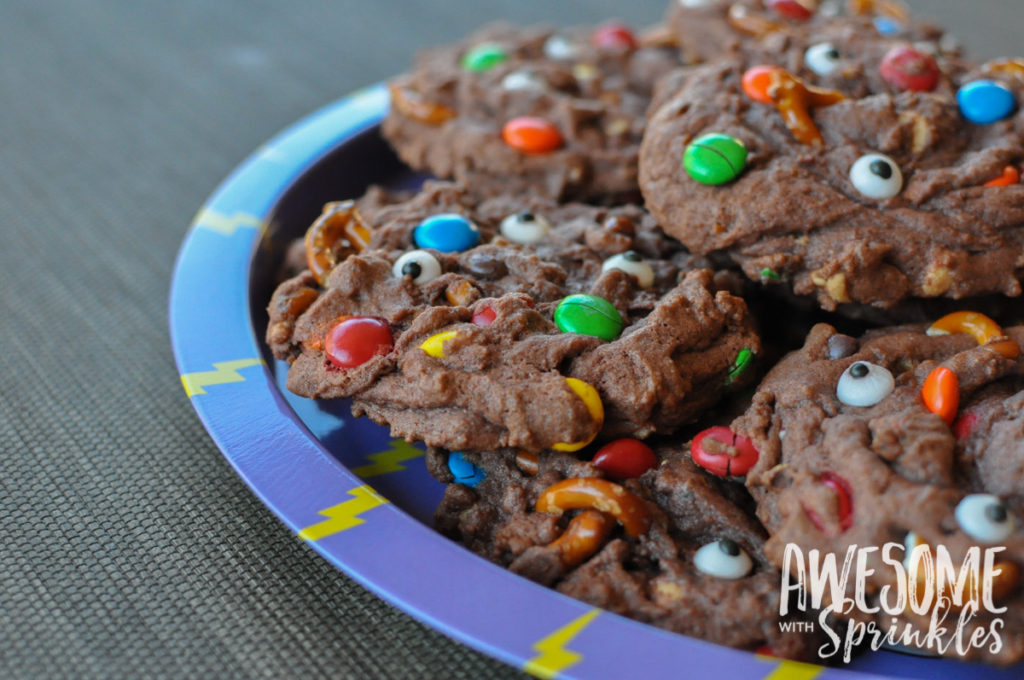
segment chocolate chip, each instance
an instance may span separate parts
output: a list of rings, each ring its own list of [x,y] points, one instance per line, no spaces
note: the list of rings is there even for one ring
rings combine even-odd
[[[859,348],[859,342],[851,336],[839,334],[835,334],[828,338],[828,357],[831,361],[845,358],[857,352]]]

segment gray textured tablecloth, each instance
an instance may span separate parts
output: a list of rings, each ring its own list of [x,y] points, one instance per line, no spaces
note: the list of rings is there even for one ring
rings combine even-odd
[[[193,214],[216,184],[250,151],[292,121],[342,94],[405,69],[417,47],[450,41],[492,17],[571,24],[618,16],[640,25],[658,19],[668,1],[551,0],[418,2],[206,1],[159,3],[106,0],[80,3],[6,0],[0,4],[0,443],[0,678],[175,677],[485,678],[520,677],[521,673],[451,641],[378,600],[318,557],[280,524],[233,473],[202,427],[182,389],[169,347],[165,305],[174,258]],[[980,57],[1014,51],[1024,9],[1015,1],[920,0],[911,4],[947,22]]]

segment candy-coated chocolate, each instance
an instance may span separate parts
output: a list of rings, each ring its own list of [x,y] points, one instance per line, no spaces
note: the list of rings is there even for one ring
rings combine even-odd
[[[594,456],[592,463],[600,470],[613,479],[622,480],[639,477],[645,472],[657,466],[659,460],[650,447],[635,438],[623,438],[611,442],[600,448]]]
[[[740,175],[746,167],[747,150],[743,142],[733,137],[719,133],[711,133],[702,136],[690,143],[684,153],[683,162],[684,168],[691,178],[705,185],[720,185],[731,181]]]
[[[758,102],[766,104],[772,104],[773,100],[768,93],[772,82],[772,73],[779,70],[779,67],[766,65],[758,65],[747,70],[742,77],[741,84],[743,91],[750,97]]]
[[[450,452],[447,463],[449,470],[455,478],[455,482],[463,484],[470,487],[475,487],[486,478],[486,474],[477,466],[465,459],[462,453],[458,452]]]
[[[438,214],[425,219],[414,229],[413,236],[416,245],[420,248],[429,248],[448,253],[464,251],[474,247],[480,243],[481,237],[479,230],[475,225],[463,216],[456,214]]]
[[[958,440],[963,439],[970,435],[978,421],[978,417],[976,413],[972,412],[967,412],[962,414],[955,421],[951,427],[954,435]]]
[[[562,135],[554,124],[542,118],[526,116],[511,119],[504,125],[502,133],[503,140],[511,147],[526,154],[542,154],[551,152],[561,147],[563,143]]]
[[[623,321],[617,309],[608,301],[597,296],[579,294],[566,297],[557,306],[554,313],[554,323],[563,332],[594,336],[609,341],[615,340],[622,331]]]
[[[904,30],[904,26],[902,22],[892,18],[884,16],[878,16],[873,19],[873,24],[880,35],[889,37],[901,34]]]
[[[550,447],[555,450],[566,452],[573,452],[583,448],[596,437],[604,420],[604,407],[597,390],[589,384],[576,378],[565,378],[567,385],[585,404],[592,419],[598,423],[598,427],[591,436],[580,442],[559,442]]]
[[[616,23],[610,23],[598,27],[592,34],[590,39],[593,46],[600,49],[611,50],[632,50],[636,48],[638,44],[635,36],[626,26]]]
[[[726,426],[716,426],[703,430],[691,442],[691,457],[694,462],[709,472],[719,476],[743,476],[757,463],[759,452],[748,438],[734,432]]]
[[[749,368],[754,358],[754,353],[748,348],[742,348],[738,353],[736,358],[726,378],[726,384],[731,384]]]
[[[765,5],[779,15],[788,19],[799,21],[805,21],[811,19],[817,10],[817,4],[816,0],[766,0]]]
[[[477,310],[473,315],[471,319],[472,323],[479,326],[489,326],[496,318],[496,312],[489,306],[484,306]]]
[[[819,481],[836,493],[836,509],[841,533],[847,530],[853,525],[853,509],[852,492],[846,479],[831,471],[825,471],[819,477]],[[826,532],[825,524],[818,513],[809,508],[804,507],[805,512],[812,523],[819,531]]]
[[[475,72],[480,72],[488,70],[502,63],[508,59],[508,55],[505,49],[499,44],[490,42],[485,42],[474,46],[465,53],[461,61],[462,66],[467,70]]]
[[[324,341],[324,351],[329,361],[338,368],[347,369],[358,367],[376,356],[388,354],[393,348],[393,336],[386,322],[372,317],[353,316],[343,318],[333,325],[328,332]]]
[[[449,340],[457,336],[457,331],[452,330],[450,331],[442,331],[431,336],[421,343],[420,348],[428,355],[435,358],[444,358],[444,343]]]
[[[1013,92],[1008,88],[1000,83],[990,80],[978,80],[967,84],[960,88],[956,96],[961,113],[968,121],[981,125],[993,123],[1004,119],[1011,115],[1018,106]]]
[[[922,387],[922,398],[927,408],[932,412],[940,416],[947,424],[952,425],[956,418],[959,402],[960,392],[958,379],[955,373],[945,366],[938,366],[928,375]]]
[[[891,49],[883,58],[879,68],[881,75],[885,81],[894,87],[903,90],[923,92],[933,91],[940,81],[940,70],[934,56],[920,51],[909,46],[898,46]]]

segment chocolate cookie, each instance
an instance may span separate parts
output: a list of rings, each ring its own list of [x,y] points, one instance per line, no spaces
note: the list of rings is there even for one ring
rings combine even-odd
[[[879,556],[886,543],[896,543],[908,551],[921,544],[945,549],[958,567],[971,547],[1005,546],[994,561],[1001,571],[993,580],[993,601],[1008,610],[996,615],[983,608],[966,626],[962,639],[994,627],[995,618],[1002,619],[1001,644],[967,650],[929,650],[1005,664],[1024,657],[1024,596],[1019,577],[1024,558],[1024,452],[1021,407],[1024,402],[1024,365],[1020,357],[1024,326],[1002,330],[990,320],[974,313],[955,313],[928,327],[919,325],[877,329],[859,339],[839,334],[826,324],[815,326],[802,349],[781,360],[760,385],[748,412],[733,423],[734,437],[753,449],[756,461],[746,475],[746,483],[758,504],[757,513],[771,535],[764,548],[770,562],[784,565],[788,545],[837,555],[841,564],[850,545],[878,549],[868,557],[867,603],[879,604],[881,588],[898,589],[898,573]],[[927,632],[929,616],[906,611],[897,617],[880,610],[873,618],[883,631],[909,623]],[[952,634],[960,609],[954,609],[945,632]],[[899,561],[908,555],[901,549],[891,554]],[[872,617],[855,609],[850,616]],[[853,578],[846,594],[853,596]]]
[[[814,296],[826,310],[851,302],[888,308],[907,298],[947,297],[957,299],[985,294],[1020,295],[1024,260],[1024,185],[1017,183],[1018,166],[1024,159],[1024,117],[1014,108],[1024,93],[1024,84],[1014,62],[1000,62],[946,83],[946,75],[912,87],[934,84],[932,91],[883,92],[859,98],[816,87],[785,71],[775,69],[758,88],[743,60],[728,60],[690,70],[677,91],[652,115],[641,153],[641,181],[647,206],[666,230],[697,253],[727,252],[752,280],[789,286],[798,295]]]
[[[657,78],[679,64],[675,47],[663,47],[637,36],[621,24],[610,23],[593,29],[518,28],[502,24],[481,29],[459,44],[428,51],[421,56],[414,71],[392,81],[392,106],[381,130],[407,164],[442,178],[452,178],[482,195],[538,192],[557,199],[608,202],[637,199],[637,155],[652,89]]]
[[[602,208],[506,194],[485,200],[447,183],[430,183],[413,199],[374,211],[367,224],[354,203],[331,204],[306,236],[310,270],[282,283],[271,300],[267,341],[276,357],[289,361],[288,389],[311,398],[352,398],[353,412],[390,426],[393,435],[451,449],[475,451],[514,447],[536,451],[554,446],[573,451],[596,437],[666,433],[694,419],[723,395],[749,381],[760,344],[743,300],[727,291],[731,276],[712,272],[706,259],[694,258],[660,231],[639,207]]]
[[[810,659],[819,640],[815,635],[781,631],[779,624],[779,575],[761,553],[766,534],[753,515],[751,500],[740,484],[707,475],[686,458],[682,443],[664,443],[651,449],[634,439],[612,441],[590,462],[556,451],[516,458],[513,451],[469,455],[431,451],[428,456],[430,468],[449,485],[434,518],[438,529],[482,556],[517,573],[603,609],[677,632],[743,649],[756,650],[790,658]],[[588,502],[578,502],[577,494],[587,497]]]

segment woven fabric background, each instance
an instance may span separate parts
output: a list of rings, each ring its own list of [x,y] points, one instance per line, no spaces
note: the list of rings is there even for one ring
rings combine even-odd
[[[96,0],[82,3],[0,0],[0,499],[0,678],[513,678],[523,674],[449,640],[377,599],[323,561],[280,524],[235,476],[199,423],[181,387],[169,347],[166,302],[174,258],[195,210],[232,167],[266,139],[301,116],[349,91],[402,71],[420,46],[451,41],[490,18],[574,24],[620,16],[639,26],[659,19],[668,0],[522,0],[507,4],[496,0],[287,2],[183,0],[167,3]],[[1014,52],[1024,8],[1011,1],[912,0],[911,5],[948,23],[978,57]]]

